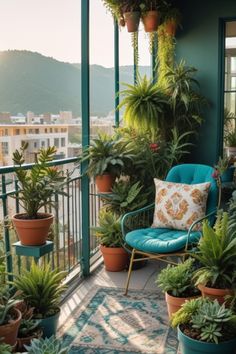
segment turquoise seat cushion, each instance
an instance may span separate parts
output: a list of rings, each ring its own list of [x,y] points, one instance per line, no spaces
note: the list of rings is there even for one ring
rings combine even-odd
[[[183,230],[175,230],[163,228],[148,228],[144,229],[140,229],[132,231],[126,234],[125,240],[128,245],[138,250],[149,253],[170,253],[181,250],[185,247],[187,239],[187,231]],[[190,243],[198,242],[201,236],[201,231],[196,231],[191,233],[189,240]]]

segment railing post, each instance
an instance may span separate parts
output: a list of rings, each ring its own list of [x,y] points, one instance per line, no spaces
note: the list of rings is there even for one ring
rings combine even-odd
[[[115,127],[118,128],[119,126],[119,120],[120,116],[119,111],[117,108],[119,104],[119,92],[120,88],[119,81],[119,31],[118,24],[117,20],[114,20],[114,61],[115,81]]]
[[[90,104],[89,85],[89,4],[90,0],[81,0],[81,99],[82,121],[82,145],[83,149],[89,145],[90,127],[89,121],[90,119],[89,102]],[[82,180],[82,249],[82,257],[81,262],[82,272],[84,276],[89,275],[90,269],[90,224],[89,209],[90,211],[89,202],[89,180],[87,175],[83,175]],[[82,175],[87,167],[87,162],[83,162],[81,168]]]
[[[6,257],[6,266],[7,272],[11,275],[8,275],[8,279],[11,280],[13,279],[11,274],[13,269],[12,260],[11,250],[10,239],[9,228],[5,226],[5,219],[8,215],[7,200],[6,180],[5,175],[2,175],[2,201],[3,207],[4,227],[4,238]]]

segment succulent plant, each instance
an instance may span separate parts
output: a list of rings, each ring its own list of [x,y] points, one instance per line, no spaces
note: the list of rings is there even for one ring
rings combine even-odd
[[[69,348],[63,344],[62,340],[58,339],[54,336],[49,337],[51,338],[39,339],[33,339],[30,346],[25,346],[25,347],[28,352],[28,354],[65,354],[69,353]]]
[[[3,354],[10,354],[12,353],[12,349],[10,345],[4,343],[0,343],[0,353]],[[0,340],[1,342],[1,337]]]

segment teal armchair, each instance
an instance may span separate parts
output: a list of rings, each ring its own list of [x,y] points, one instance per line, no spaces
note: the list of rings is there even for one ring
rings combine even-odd
[[[206,211],[206,215],[202,218],[195,221],[188,230],[176,230],[165,228],[152,228],[151,226],[153,219],[154,203],[141,209],[125,214],[122,219],[121,224],[124,243],[124,247],[131,253],[131,257],[125,292],[127,295],[133,264],[135,262],[143,261],[145,259],[154,259],[161,260],[168,263],[177,264],[169,257],[184,256],[191,245],[197,243],[201,236],[201,231],[193,231],[194,226],[208,217],[210,224],[214,223],[215,216],[219,202],[219,198],[218,187],[216,181],[212,176],[214,170],[211,166],[196,164],[182,164],[174,167],[170,170],[165,180],[171,182],[189,184],[197,184],[206,182],[210,182],[210,187],[207,202]]]

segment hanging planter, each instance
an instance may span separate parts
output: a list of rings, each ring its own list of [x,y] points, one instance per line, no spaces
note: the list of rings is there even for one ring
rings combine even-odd
[[[157,31],[158,25],[159,27],[160,19],[160,13],[156,10],[151,10],[153,11],[148,11],[143,14],[142,15],[142,21],[144,26],[145,32],[147,32],[148,33]]]
[[[126,12],[124,13],[124,17],[128,32],[130,33],[137,32],[139,27],[140,19],[141,15],[139,11],[135,11],[133,12]]]
[[[166,34],[172,37],[175,37],[177,29],[177,28],[181,26],[182,15],[181,15],[180,11],[176,8],[171,8],[167,10],[163,17],[163,26]]]

